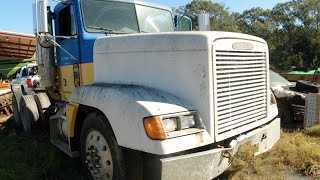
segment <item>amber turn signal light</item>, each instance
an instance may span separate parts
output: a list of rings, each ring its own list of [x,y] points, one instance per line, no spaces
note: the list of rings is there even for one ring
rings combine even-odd
[[[165,131],[161,122],[161,120],[159,116],[151,116],[153,117],[148,117],[144,118],[144,127],[147,134],[150,139],[157,140],[162,140],[166,139]]]

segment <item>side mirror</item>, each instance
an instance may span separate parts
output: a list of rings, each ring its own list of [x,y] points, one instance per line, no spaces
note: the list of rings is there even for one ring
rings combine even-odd
[[[36,1],[33,5],[33,13],[34,11],[33,17],[34,31],[36,39],[36,42],[40,44],[43,48],[48,48],[54,45],[50,40],[49,22],[49,21],[51,17],[49,16],[50,12],[50,8],[48,5],[48,0],[36,0]]]
[[[176,31],[192,31],[192,22],[190,18],[186,16],[176,15],[175,18],[175,23]]]

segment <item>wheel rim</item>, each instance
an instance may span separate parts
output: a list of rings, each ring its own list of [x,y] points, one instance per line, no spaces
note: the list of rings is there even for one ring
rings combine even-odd
[[[106,140],[103,135],[99,132],[95,130],[91,130],[88,135],[86,139],[85,154],[85,162],[87,166],[88,169],[91,173],[95,179],[112,179],[113,177],[113,166],[112,155],[108,144]]]

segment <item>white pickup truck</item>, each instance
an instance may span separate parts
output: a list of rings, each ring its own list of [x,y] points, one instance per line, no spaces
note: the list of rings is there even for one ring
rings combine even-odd
[[[11,82],[11,89],[19,89],[23,92],[21,93],[27,94],[33,91],[35,89],[33,88],[38,88],[40,85],[40,77],[38,74],[38,66],[39,65],[31,63],[33,64],[27,64],[27,65],[22,67],[19,69],[17,71],[13,76],[13,78]]]

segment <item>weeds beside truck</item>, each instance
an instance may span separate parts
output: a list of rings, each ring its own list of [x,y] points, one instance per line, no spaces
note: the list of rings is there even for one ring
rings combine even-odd
[[[269,87],[269,72],[268,47],[266,42],[259,38],[243,34],[223,32],[173,32],[179,21],[174,21],[171,9],[141,2],[84,0],[63,1],[56,6],[54,12],[49,11],[46,0],[38,0],[35,6],[38,64],[43,90],[36,91],[34,95],[14,94],[25,101],[18,114],[24,113],[25,130],[31,131],[38,122],[49,125],[51,142],[71,157],[80,156],[87,176],[91,179],[211,179],[221,174],[228,168],[230,159],[242,144],[249,142],[259,147],[256,156],[267,151],[280,139],[280,119],[276,118],[278,113],[277,106]],[[52,17],[55,23],[55,34],[51,33]],[[33,100],[41,93],[39,100]]]

